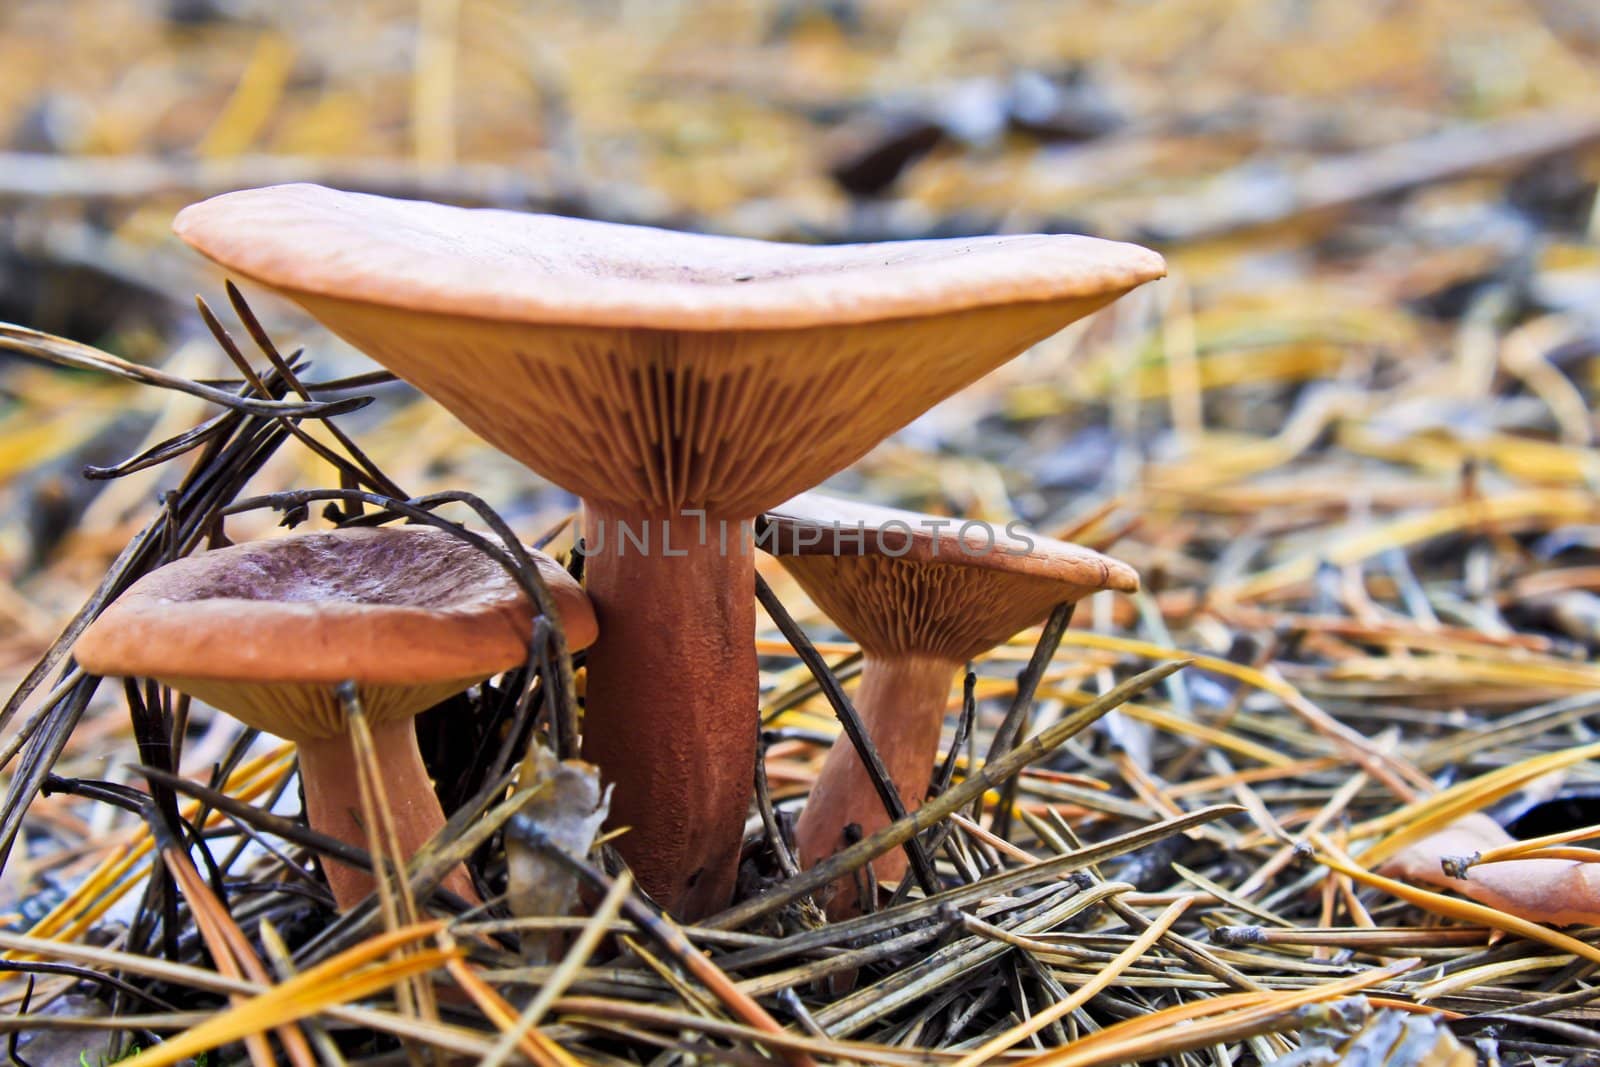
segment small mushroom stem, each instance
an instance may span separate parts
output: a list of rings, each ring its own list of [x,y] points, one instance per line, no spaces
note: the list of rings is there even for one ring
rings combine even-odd
[[[600,636],[588,651],[583,753],[615,787],[609,825],[630,827],[615,843],[643,889],[678,918],[692,920],[724,908],[731,899],[745,819],[752,798],[758,700],[758,670],[754,645],[754,564],[749,522],[702,520],[698,515],[648,518],[585,503],[585,584],[596,610]]]
[[[930,782],[951,686],[963,664],[940,658],[914,655],[881,656],[867,655],[854,705],[908,811],[922,805]],[[842,735],[830,751],[796,826],[801,863],[809,868],[857,839],[847,829],[855,825],[865,837],[889,824],[883,802],[852,744]],[[850,882],[835,883],[827,904],[828,914],[836,920],[860,913],[860,904]],[[899,880],[907,870],[905,851],[897,849],[878,857],[871,865],[877,880]]]
[[[445,817],[419,751],[412,719],[408,717],[392,722],[371,724],[375,766],[379,768],[401,855],[410,859],[445,825]],[[369,845],[359,787],[356,755],[348,735],[298,742],[297,747],[308,820],[314,830],[365,850]],[[324,870],[340,911],[351,909],[376,888],[373,874],[324,857]],[[472,904],[480,901],[467,870],[458,864],[444,879],[441,886]]]

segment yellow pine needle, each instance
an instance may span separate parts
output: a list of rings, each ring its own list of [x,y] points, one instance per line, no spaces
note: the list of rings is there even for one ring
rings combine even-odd
[[[1338,442],[1341,447],[1355,453],[1443,473],[1456,473],[1467,460],[1483,460],[1514,477],[1548,485],[1580,486],[1590,484],[1600,470],[1600,460],[1593,451],[1506,434],[1492,434],[1480,439],[1463,440],[1451,437],[1417,435],[1397,442],[1363,427],[1346,425],[1340,429]]]
[[[1592,758],[1600,757],[1600,741],[1591,744],[1540,755],[1487,773],[1457,784],[1430,797],[1405,805],[1386,815],[1359,825],[1351,830],[1351,838],[1366,838],[1388,833],[1385,837],[1360,853],[1363,864],[1375,866],[1392,857],[1405,847],[1466,815],[1546,774]]]
[[[1362,737],[1333,719],[1287,682],[1263,671],[1218,657],[1166,647],[1155,643],[1069,629],[1061,638],[1061,645],[1108,651],[1156,660],[1186,659],[1199,669],[1220,674],[1275,696],[1321,734],[1342,747],[1369,773],[1406,801],[1413,800],[1418,791],[1431,791],[1433,785],[1412,767],[1376,749]]]
[[[84,881],[31,928],[30,933],[33,937],[71,940],[90,926],[139,880],[123,878],[133,866],[153,851],[154,842],[146,825],[141,822],[129,841],[118,845]],[[255,799],[271,789],[287,770],[294,753],[293,745],[282,745],[272,751],[244,762],[230,774],[223,787],[237,789],[231,795],[246,801]],[[193,820],[200,810],[200,801],[187,799],[180,806],[180,816]],[[212,811],[205,825],[209,827],[227,818],[223,813]],[[24,959],[29,957],[6,953],[3,958]]]
[[[1600,862],[1600,850],[1580,847],[1564,846],[1518,850],[1514,856],[1496,856],[1493,860],[1481,855],[1473,866],[1489,863],[1502,862],[1512,859],[1545,859],[1589,863]]]
[[[369,853],[374,861],[374,876],[382,921],[386,929],[392,930],[418,922],[419,913],[406,873],[408,858],[401,851],[381,768],[378,764],[369,724],[359,699],[352,694],[345,703],[346,730],[355,755],[357,782]],[[433,1022],[439,1021],[431,984],[419,978],[396,990],[397,1000],[403,1012]]]
[[[1074,1043],[1073,1047],[1081,1048],[1113,1034],[1118,1039],[1126,1039],[1168,1030],[1181,1023],[1251,1007],[1270,1001],[1274,994],[1269,991],[1249,991],[1227,994],[1183,1003],[1145,1015],[1135,1017],[1109,1027]]]
[[[1479,862],[1492,862],[1526,857],[1530,854],[1572,842],[1600,837],[1600,826],[1591,825],[1567,831],[1513,842],[1483,851],[1479,857]]]
[[[1172,734],[1191,737],[1269,766],[1285,766],[1294,762],[1289,756],[1225,730],[1207,726],[1155,708],[1129,703],[1119,706],[1118,712],[1134,720],[1146,723]],[[1046,695],[1075,706],[1082,706],[1092,702],[1095,697],[1081,691],[1051,691]]]
[[[708,991],[725,1006],[734,1017],[756,1031],[772,1035],[786,1036],[786,1031],[759,1003],[736,985],[723,970],[693,945],[669,919],[662,918],[659,930],[671,948],[672,955]],[[804,1053],[791,1049],[783,1049],[780,1054],[793,1067],[815,1067],[815,1061]]]
[[[288,39],[276,33],[269,32],[261,35],[247,65],[227,103],[196,149],[196,154],[203,158],[228,158],[242,153],[255,142],[276,109],[286,87],[294,65],[294,50]]]
[[[460,949],[427,949],[399,959],[374,964],[381,956],[442,930],[443,923],[427,922],[379,935],[329,959],[223,1013],[129,1060],[128,1067],[169,1067],[199,1053],[315,1014],[330,1006],[346,1004],[435,969],[460,956]]]
[[[487,1019],[504,1033],[513,1035],[513,1047],[518,1048],[538,1067],[582,1067],[575,1059],[546,1035],[535,1029],[517,1029],[518,1016],[515,1010],[491,987],[478,976],[463,960],[456,958],[445,964],[449,973],[474,1001]]]
[[[1236,782],[1250,784],[1265,782],[1275,782],[1312,774],[1342,766],[1341,761],[1328,757],[1313,757],[1291,760],[1280,767],[1276,766],[1256,768],[1229,773],[1192,778],[1170,785],[1167,792],[1170,797],[1177,798],[1191,795],[1204,794]]]
[[[758,637],[755,643],[759,655],[782,656],[793,656],[793,650],[786,640],[780,637],[774,638],[764,638]],[[814,641],[813,645],[819,653],[826,657],[842,657],[859,651],[853,643],[839,642]]]
[[[712,998],[696,989],[688,982],[679,976],[661,960],[642,946],[635,938],[624,935],[619,938],[630,955],[635,955],[650,968],[663,983],[695,1014],[708,1018],[718,1018],[717,1006]]]
[[[423,165],[448,165],[455,160],[455,90],[458,28],[460,0],[419,0],[416,66],[412,88],[412,128],[416,161]]]
[[[1343,854],[1323,836],[1319,834],[1311,837],[1318,851],[1317,859],[1326,866],[1369,887],[1378,889],[1432,913],[1473,925],[1487,926],[1531,940],[1539,941],[1558,950],[1600,964],[1600,948],[1541,925],[1481,904],[1447,896],[1417,887],[1368,871]]]
[[[1325,679],[1337,680],[1437,682],[1452,687],[1506,686],[1587,691],[1600,687],[1600,670],[1557,660],[1510,662],[1493,661],[1469,656],[1429,656],[1403,658],[1365,657],[1343,661],[1325,672]]]
[[[6,419],[0,439],[0,482],[8,482],[25,471],[42,468],[51,461],[73,450],[110,422],[111,414],[83,417],[82,410],[74,406],[64,415],[39,419]]]
[[[496,1045],[484,1058],[479,1067],[501,1067],[519,1042],[524,1032],[539,1033],[536,1029],[551,1006],[567,989],[596,950],[621,911],[622,906],[633,885],[631,873],[624,870],[614,881],[604,898],[559,964],[544,982],[536,995],[520,1015],[512,1020],[509,1026],[502,1024],[502,1035]],[[567,1055],[564,1049],[556,1046],[562,1055]]]
[[[1505,961],[1455,972],[1435,981],[1417,987],[1413,992],[1419,1001],[1428,1001],[1480,986],[1504,986],[1508,984],[1505,980],[1540,970],[1550,970],[1566,966],[1568,962],[1563,956],[1536,956],[1524,959]]]
[[[1262,571],[1226,591],[1225,599],[1252,600],[1311,579],[1323,563],[1339,566],[1359,562],[1390,548],[1402,548],[1466,528],[1489,523],[1505,523],[1528,519],[1551,521],[1582,521],[1594,519],[1600,512],[1600,502],[1592,493],[1566,490],[1524,490],[1493,498],[1462,501],[1420,514],[1406,516],[1342,538],[1313,552]]]
[[[1295,991],[1230,994],[1165,1010],[1108,1027],[1096,1034],[1065,1047],[1020,1062],[1020,1067],[1092,1067],[1122,1063],[1204,1047],[1222,1036],[1237,1033],[1240,1026],[1260,1026],[1311,1003],[1339,998],[1387,981],[1415,968],[1420,961],[1408,959],[1331,983]],[[1176,1023],[1205,1019],[1176,1030]]]
[[[1145,930],[1094,977],[1067,997],[1034,1014],[1031,1018],[989,1040],[956,1062],[955,1067],[977,1067],[1081,1007],[1102,991],[1149,950],[1187,909],[1194,900],[1193,896],[1185,896],[1173,902]]]

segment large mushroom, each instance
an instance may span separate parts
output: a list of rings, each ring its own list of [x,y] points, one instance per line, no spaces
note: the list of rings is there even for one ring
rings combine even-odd
[[[469,543],[439,529],[415,527],[355,528],[296,535],[205,552],[169,563],[136,581],[83,632],[73,653],[90,674],[151,678],[203,701],[251,726],[296,743],[308,821],[314,829],[353,846],[367,847],[355,759],[337,686],[354,681],[367,719],[402,855],[409,857],[442,828],[446,820],[419,751],[412,719],[416,714],[526,659],[535,608],[504,567]],[[583,648],[596,636],[595,617],[582,590],[553,559],[530,552],[556,603],[570,648]],[[373,891],[370,873],[330,860],[324,870],[338,906],[345,910]],[[468,871],[458,866],[442,884],[464,899],[477,900]]]
[[[489,442],[584,500],[588,582],[604,635],[590,652],[583,754],[616,783],[612,822],[633,828],[617,842],[645,890],[679,916],[700,917],[728,902],[752,788],[758,692],[750,524],[762,510],[825,479],[937,402],[1059,329],[1165,271],[1160,257],[1144,248],[1075,236],[1018,236],[825,247],[787,245],[494,210],[471,210],[293,185],[232,193],[188,207],[174,223],[179,236],[224,267],[284,293],[341,336],[443,404]]]
[[[1045,618],[1056,606],[1074,602],[1099,590],[1136,591],[1139,577],[1129,566],[1085,548],[1026,532],[1013,523],[1000,530],[987,523],[938,517],[806,493],[765,514],[760,544],[777,558],[816,605],[861,647],[865,657],[855,707],[907,810],[921,806],[928,788],[953,682],[970,660]],[[795,829],[801,862],[808,868],[851,842],[853,833],[869,834],[888,824],[884,805],[854,747],[844,740],[831,749]],[[834,919],[858,913],[860,904],[843,881],[833,887],[825,904]],[[899,880],[906,868],[905,852],[896,849],[873,862],[878,880]]]

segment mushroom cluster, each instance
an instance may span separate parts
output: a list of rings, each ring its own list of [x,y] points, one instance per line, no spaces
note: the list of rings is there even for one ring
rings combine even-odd
[[[821,482],[932,406],[1061,328],[1165,272],[1159,255],[1137,246],[1069,235],[1032,235],[821,247],[780,244],[494,210],[473,210],[292,185],[226,194],[184,209],[174,225],[182,239],[229,270],[287,296],[340,336],[445,406],[485,440],[584,501],[585,588],[598,618],[598,638],[588,652],[582,753],[615,784],[611,825],[629,827],[616,843],[644,890],[677,916],[696,919],[727,905],[753,790],[758,682],[754,637],[754,522],[765,510]]]

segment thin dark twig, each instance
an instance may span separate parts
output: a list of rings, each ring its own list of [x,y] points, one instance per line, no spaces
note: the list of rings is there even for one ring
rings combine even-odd
[[[7,1051],[10,1062],[18,1067],[33,1067],[30,1063],[19,1055],[19,1046],[20,1030],[9,1035],[7,1039]],[[30,974],[25,988],[18,1011],[19,1016],[28,1014],[30,1008],[35,985],[35,979]]]
[[[1027,664],[1018,677],[1016,692],[1006,715],[992,738],[985,760],[986,764],[993,761],[1013,746],[1021,735],[1032,708],[1039,683],[1053,658],[1075,612],[1076,601],[1057,605],[1049,616]],[[1014,780],[1005,785],[991,825],[993,832],[1003,837],[1008,835],[1016,787]]]
[[[143,765],[132,768],[135,772],[155,782],[160,782],[175,791],[203,801],[211,807],[242,823],[348,865],[369,871],[374,868],[366,850],[312,830],[296,820],[277,815],[235,798],[226,793],[161,769]]]
[[[0,322],[0,349],[39,359],[62,366],[108,374],[130,381],[185,393],[241,413],[273,417],[284,416],[303,419],[322,419],[358,410],[372,401],[370,397],[360,396],[331,401],[304,403],[245,397],[170,374],[155,368],[129,362],[82,344],[14,324]]]
[[[265,508],[279,510],[292,514],[304,511],[310,503],[327,500],[364,503],[381,510],[379,514],[363,517],[363,523],[380,523],[387,513],[444,529],[489,555],[511,575],[550,624],[553,676],[552,693],[556,695],[551,717],[563,727],[568,745],[576,735],[576,697],[571,657],[555,603],[525,547],[501,517],[476,495],[458,491],[430,494],[405,501],[352,489],[315,489],[267,494],[238,501],[223,510],[229,515]],[[457,523],[435,515],[432,510],[447,503],[462,503],[472,509],[491,529],[502,544],[498,545]],[[563,758],[575,753],[558,748],[557,754]]]
[[[312,402],[311,391],[300,382],[293,368],[294,357],[284,358],[233,281],[226,280],[225,289],[232,307],[254,342],[293,391],[305,402]],[[336,424],[330,420],[325,423],[327,430],[338,442],[368,482],[380,492],[396,498],[405,499],[410,495],[380,470],[365,452]]]
[[[948,788],[953,779],[960,752],[971,736],[975,721],[976,705],[975,693],[977,677],[970,669],[964,676],[962,705],[952,742],[930,785],[929,795],[938,795]]]
[[[110,805],[126,812],[136,814],[149,799],[148,794],[131,787],[111,782],[62,777],[53,773],[47,776],[41,788],[41,796],[71,795]]]
[[[354,462],[318,441],[299,426],[293,417],[281,414],[278,419],[283,428],[320,458],[332,465],[341,474],[366,485],[380,493],[403,498],[404,494],[387,478],[368,471],[366,463]],[[257,392],[265,392],[265,385],[229,333],[202,298],[196,297],[196,306],[203,321],[220,347]],[[289,367],[273,348],[272,361],[281,380],[304,396],[309,396],[299,384]],[[348,450],[355,447],[329,418],[323,424]]]
[[[158,1009],[168,1011],[179,1011],[178,1007],[166,1000],[121,978],[85,967],[66,963],[39,961],[21,961],[13,959],[0,959],[0,973],[5,971],[34,974],[51,974],[68,976],[84,982],[96,983],[115,990],[120,994],[141,1000]],[[25,1013],[27,1009],[25,1002],[19,1011]]]
[[[757,721],[757,745],[754,772],[755,800],[768,843],[784,876],[790,878],[799,874],[799,866],[793,853],[780,828],[772,803],[769,783],[765,766],[766,741],[764,732]]]
[[[761,576],[757,574],[755,581],[758,601],[812,674],[833,709],[870,779],[892,823],[906,819],[906,809],[882,759],[852,704],[818,652]],[[937,891],[938,881],[932,862],[918,840],[914,836],[902,842],[916,880],[926,895]]]

